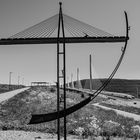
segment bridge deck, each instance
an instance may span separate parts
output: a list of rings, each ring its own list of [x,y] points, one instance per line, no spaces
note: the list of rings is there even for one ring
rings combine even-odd
[[[65,40],[65,43],[93,43],[91,42],[95,43],[99,43],[112,42],[124,42],[130,38],[126,38],[125,36],[115,36],[113,37],[66,37],[65,39],[61,38],[63,37],[59,38],[59,43],[63,43]],[[12,38],[4,39],[0,39],[0,45],[9,45],[24,44],[56,44],[58,42],[58,38],[54,37],[56,38],[18,38],[10,39]]]

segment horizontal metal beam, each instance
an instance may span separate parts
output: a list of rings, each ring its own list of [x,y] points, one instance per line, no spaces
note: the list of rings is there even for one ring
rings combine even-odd
[[[107,42],[105,43],[114,42],[112,43],[119,42],[124,42],[129,39],[124,36],[116,36],[112,37],[65,37],[65,39],[61,38],[60,37],[58,41],[58,38],[18,38],[10,39],[12,38],[4,39],[0,39],[0,45],[8,45],[29,44],[56,44],[59,40],[59,43],[63,43],[65,40],[65,43],[103,43]]]

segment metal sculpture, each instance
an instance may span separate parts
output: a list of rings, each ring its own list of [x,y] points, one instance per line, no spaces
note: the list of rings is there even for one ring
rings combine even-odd
[[[126,25],[126,35],[124,36],[113,36],[110,34],[106,32],[86,24],[75,19],[62,13],[62,4],[60,1],[60,7],[59,14],[55,15],[52,17],[42,22],[12,36],[8,38],[0,39],[0,45],[4,45],[25,44],[57,44],[57,111],[52,113],[44,114],[32,114],[32,117],[29,123],[30,124],[35,124],[50,121],[58,119],[57,120],[57,126],[58,140],[60,139],[60,118],[64,117],[64,139],[66,140],[66,116],[76,111],[84,106],[94,99],[107,85],[110,82],[117,71],[123,59],[126,50],[127,44],[129,38],[128,33],[129,30],[127,14],[125,11]],[[125,44],[123,48],[122,53],[118,62],[112,73],[111,73],[109,77],[103,85],[95,92],[89,97],[88,98],[73,106],[69,108],[66,108],[66,71],[65,44],[68,43],[108,43],[110,42],[125,42]],[[59,95],[60,87],[60,81],[61,77],[63,79],[64,101],[64,110],[60,110],[59,105],[60,107],[59,101],[60,103],[60,93]],[[60,59],[60,55],[64,56],[63,57],[63,73],[64,74],[60,75],[60,65],[59,67]],[[73,37],[65,37],[65,33],[64,29],[66,26],[68,30],[72,36]],[[58,26],[57,37],[50,37],[53,33],[54,31]],[[60,29],[62,29],[62,37],[60,37]],[[62,50],[60,50],[61,45],[62,43]],[[65,21],[65,26],[64,23],[64,19]]]

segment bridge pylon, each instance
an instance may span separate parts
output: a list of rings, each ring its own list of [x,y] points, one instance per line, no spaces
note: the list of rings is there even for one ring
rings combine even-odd
[[[79,67],[78,69],[77,67],[77,79],[75,87],[78,89],[82,89],[82,85],[80,79]]]
[[[73,74],[71,74],[71,88],[74,88],[73,78]]]

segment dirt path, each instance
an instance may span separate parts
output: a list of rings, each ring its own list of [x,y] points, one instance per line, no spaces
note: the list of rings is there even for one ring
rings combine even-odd
[[[0,140],[40,140],[38,139],[42,140],[40,139],[49,140],[56,140],[56,136],[54,136],[51,134],[47,134],[43,133],[45,134],[41,133],[33,132],[17,131],[10,130],[6,131],[0,131]]]
[[[140,121],[140,115],[135,114],[123,111],[111,108],[100,105],[97,103],[92,105],[97,106],[107,110],[113,110],[117,113],[126,117],[128,117],[132,118],[137,121]]]
[[[24,91],[29,89],[31,87],[27,87],[25,88],[19,89],[8,92],[7,92],[0,94],[0,103],[11,98],[12,97]]]

